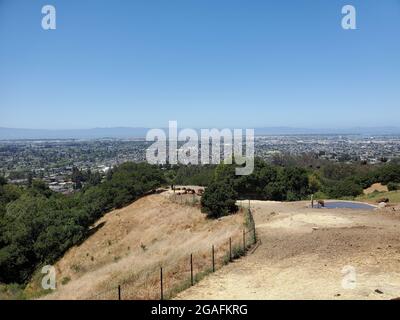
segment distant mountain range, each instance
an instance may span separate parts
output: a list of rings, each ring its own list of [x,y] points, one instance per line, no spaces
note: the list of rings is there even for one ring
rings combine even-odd
[[[263,128],[255,128],[255,135],[274,135],[307,134],[346,134],[353,135],[351,134],[360,135],[395,135],[400,134],[400,127],[362,127],[340,128],[304,128],[282,127],[267,127]]]
[[[148,130],[147,128],[116,127],[110,128],[75,129],[56,130],[36,129],[21,129],[0,127],[0,139],[4,140],[25,139],[88,139],[111,138],[144,138]]]
[[[121,127],[103,128],[81,129],[52,130],[40,129],[28,129],[8,128],[0,127],[0,140],[36,139],[88,139],[111,138],[144,138],[150,128],[138,127]],[[344,129],[318,128],[313,129],[309,128],[279,127],[265,127],[261,128],[255,128],[255,135],[284,135],[307,134],[345,134],[378,135],[395,135],[400,134],[400,127],[357,127]]]

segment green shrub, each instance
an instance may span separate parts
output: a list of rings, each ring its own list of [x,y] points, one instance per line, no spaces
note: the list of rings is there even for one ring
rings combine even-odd
[[[393,182],[389,182],[387,185],[388,190],[391,191],[395,191],[400,189],[400,188],[399,184]]]
[[[331,183],[327,186],[325,191],[328,195],[329,197],[334,198],[354,197],[359,195],[363,193],[363,187],[356,183],[351,179],[344,179],[346,180]]]
[[[201,199],[201,208],[202,212],[206,213],[208,218],[216,218],[236,212],[239,209],[236,205],[237,198],[237,194],[231,185],[227,182],[213,182],[205,191]]]
[[[63,278],[61,282],[62,285],[66,285],[71,280],[70,277],[67,276]]]

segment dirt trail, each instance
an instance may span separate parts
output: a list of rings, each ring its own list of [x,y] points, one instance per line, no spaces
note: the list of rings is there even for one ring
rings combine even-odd
[[[252,205],[259,237],[261,243],[254,253],[233,263],[228,265],[187,290],[178,295],[177,299],[388,299],[400,297],[400,218],[380,211],[365,211],[346,209],[310,209],[305,202],[288,203],[253,201]]]

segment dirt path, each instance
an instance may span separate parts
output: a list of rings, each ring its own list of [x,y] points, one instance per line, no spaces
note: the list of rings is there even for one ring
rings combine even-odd
[[[309,209],[304,202],[285,203],[254,201],[252,205],[259,237],[261,244],[254,253],[223,268],[205,279],[195,286],[179,294],[177,299],[388,299],[400,297],[400,218],[380,211],[363,211],[344,209]]]

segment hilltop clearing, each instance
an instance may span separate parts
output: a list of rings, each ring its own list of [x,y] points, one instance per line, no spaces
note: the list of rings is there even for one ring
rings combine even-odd
[[[261,243],[254,253],[229,265],[209,276],[201,282],[178,295],[177,299],[392,299],[400,296],[400,219],[398,215],[381,210],[367,211],[347,209],[311,209],[308,202],[300,202],[286,203],[266,201],[252,201],[251,203],[258,233]]]

